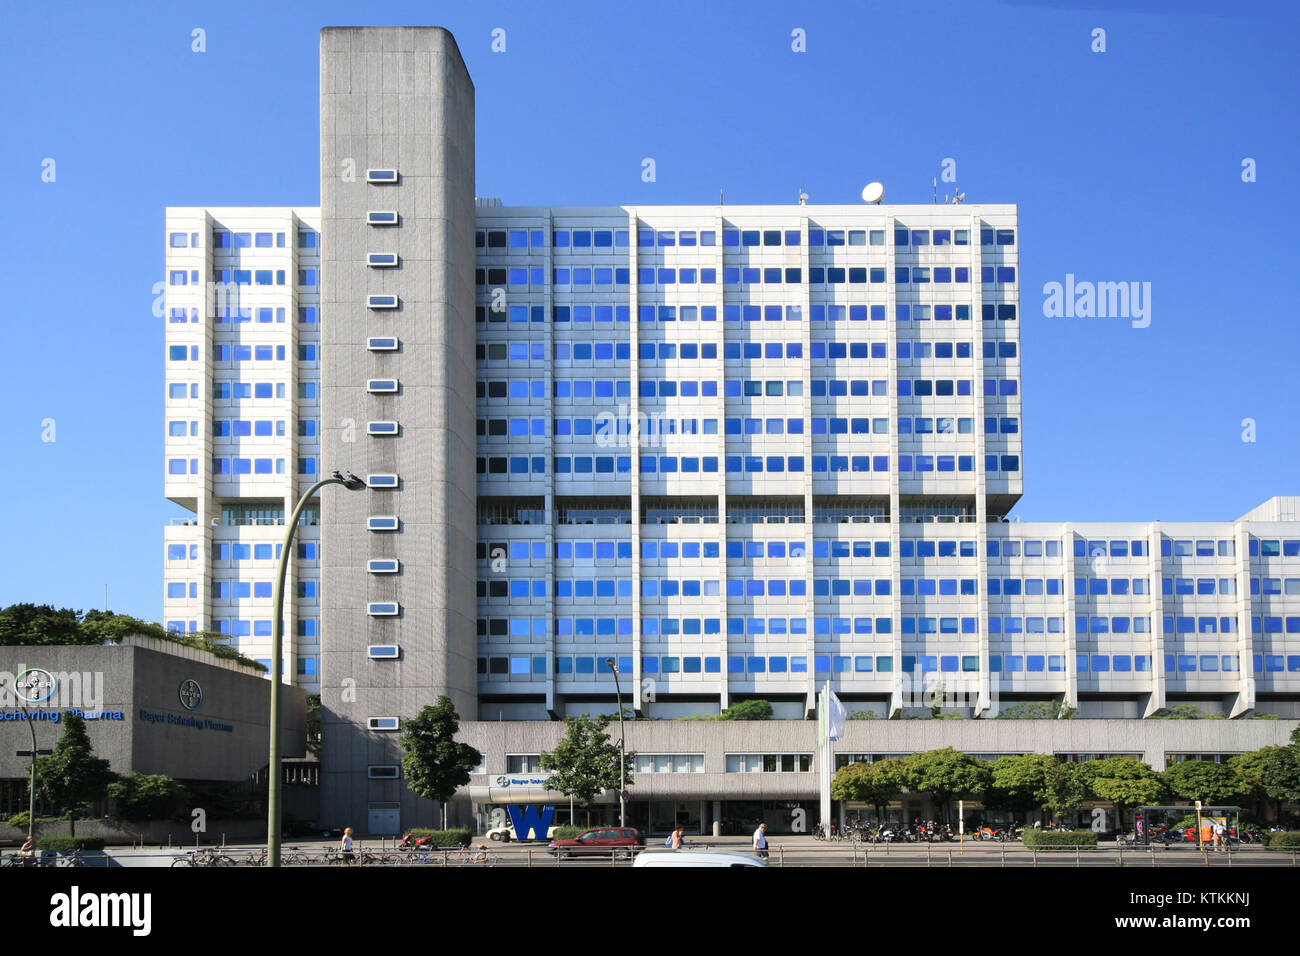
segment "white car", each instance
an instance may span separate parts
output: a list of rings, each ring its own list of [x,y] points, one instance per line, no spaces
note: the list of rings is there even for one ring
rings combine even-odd
[[[732,851],[709,849],[687,849],[678,850],[649,850],[638,854],[633,863],[633,867],[767,867],[768,863],[754,854]]]
[[[515,840],[514,831],[513,827],[508,825],[491,828],[483,834],[494,841],[503,842],[507,842]],[[545,841],[549,842],[553,838],[556,828],[555,826],[551,826],[547,830]],[[525,842],[536,842],[530,840]]]

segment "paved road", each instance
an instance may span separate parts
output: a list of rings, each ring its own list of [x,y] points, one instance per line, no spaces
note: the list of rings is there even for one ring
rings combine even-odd
[[[875,845],[844,842],[825,843],[806,837],[780,837],[771,839],[770,863],[776,866],[807,867],[813,866],[1068,867],[1082,866],[1187,867],[1297,867],[1300,854],[1250,846],[1227,852],[1201,852],[1194,846],[1155,847],[1147,849],[1120,848],[1112,844],[1094,849],[1069,849],[1033,850],[1020,844],[958,843]],[[499,843],[476,839],[473,848],[486,847],[486,862],[473,862],[479,854],[471,851],[469,860],[457,863],[454,853],[435,852],[424,858],[392,852],[392,842],[358,841],[358,849],[378,853],[386,850],[404,866],[442,865],[540,867],[627,867],[629,862],[598,859],[554,860],[543,843]],[[118,866],[170,866],[179,850],[108,850],[108,854]],[[708,846],[751,853],[746,838],[700,838],[688,839],[687,846]],[[326,851],[336,849],[336,841],[297,841],[284,847],[287,854],[291,847],[324,859]],[[229,846],[224,850],[238,857],[255,849],[251,846]],[[650,840],[650,847],[657,848],[658,840]]]

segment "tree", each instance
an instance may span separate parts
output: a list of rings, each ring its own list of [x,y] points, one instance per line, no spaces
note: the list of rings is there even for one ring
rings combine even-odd
[[[321,730],[322,726],[321,713],[321,694],[307,694],[306,699],[306,706],[305,727],[307,740],[306,744],[308,752],[314,756],[319,757],[321,746]]]
[[[1270,799],[1264,780],[1265,772],[1275,752],[1285,749],[1281,746],[1268,746],[1258,750],[1237,755],[1229,759],[1227,764],[1236,774],[1240,782],[1242,798],[1254,802],[1254,809],[1258,811],[1261,804]]]
[[[769,701],[760,699],[752,699],[738,702],[720,713],[716,719],[723,720],[767,720],[773,717],[773,707]]]
[[[81,630],[77,611],[70,609],[56,609],[49,605],[36,605],[28,603],[11,605],[0,610],[0,646],[49,645],[81,645],[93,642],[84,636]]]
[[[108,787],[107,795],[116,803],[116,814],[119,819],[135,821],[156,819],[161,820],[181,818],[188,795],[188,789],[177,780],[165,775],[148,775],[136,772],[119,775]]]
[[[839,800],[849,800],[871,804],[875,810],[877,821],[884,822],[887,804],[900,795],[906,784],[906,772],[903,759],[888,758],[868,763],[852,763],[840,769],[832,781],[831,792],[832,797]]]
[[[482,754],[470,745],[457,742],[454,738],[459,729],[459,718],[449,697],[443,695],[432,705],[424,707],[416,718],[402,721],[402,735],[399,742],[404,751],[402,765],[408,788],[421,797],[438,801],[442,806],[443,826],[446,827],[446,804],[458,788],[469,783],[471,770],[482,761]]]
[[[1058,761],[1051,770],[1045,788],[1044,805],[1052,814],[1054,819],[1064,811],[1078,809],[1082,804],[1088,793],[1087,780],[1079,768],[1083,765]]]
[[[1264,766],[1262,780],[1266,794],[1277,803],[1279,818],[1281,811],[1281,804],[1285,802],[1296,803],[1300,802],[1300,726],[1289,735],[1292,742],[1289,746],[1269,748],[1270,752]]]
[[[1164,786],[1159,777],[1148,765],[1130,757],[1112,757],[1088,762],[1080,766],[1092,795],[1099,799],[1111,802],[1115,807],[1119,816],[1119,828],[1123,827],[1124,810],[1132,807],[1158,803],[1164,792]]]
[[[1077,708],[1069,707],[1055,700],[1036,702],[1024,702],[1012,705],[1004,709],[1000,709],[995,719],[1074,719],[1077,714]]]
[[[161,639],[168,639],[169,633],[164,627],[126,615],[105,611],[91,610],[84,613],[81,622],[81,632],[94,643],[119,643],[123,638],[136,634],[142,634]]]
[[[1055,757],[1046,754],[1032,753],[1023,755],[1008,755],[992,761],[990,768],[992,775],[991,788],[985,800],[986,805],[1008,809],[1024,816],[1030,811],[1041,810],[1049,801],[1049,794],[1058,762]]]
[[[1162,780],[1170,792],[1178,797],[1211,805],[1235,805],[1246,797],[1248,790],[1238,773],[1228,765],[1202,760],[1186,760],[1170,766],[1162,775]]]
[[[1158,710],[1146,719],[1213,719],[1218,720],[1225,719],[1221,713],[1210,712],[1192,704],[1180,704],[1171,708]]]
[[[914,792],[930,792],[943,820],[949,819],[951,799],[958,795],[976,795],[984,792],[991,784],[991,772],[987,764],[950,747],[913,754],[905,759],[907,789]]]
[[[606,790],[617,790],[621,783],[631,784],[634,753],[625,754],[624,776],[621,781],[619,748],[605,731],[612,719],[608,714],[593,717],[586,713],[579,716],[565,716],[566,734],[553,751],[540,754],[542,770],[552,771],[545,784],[545,789],[558,791],[579,801],[589,809],[597,795]]]
[[[82,717],[72,711],[64,715],[64,730],[51,755],[39,759],[37,765],[37,797],[52,804],[57,814],[67,816],[70,826],[70,835],[75,836],[75,819],[78,814],[84,815],[91,812],[93,805],[103,800],[114,777],[108,760],[95,757]]]

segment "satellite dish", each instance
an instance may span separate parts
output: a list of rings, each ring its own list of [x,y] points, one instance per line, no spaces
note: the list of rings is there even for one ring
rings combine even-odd
[[[882,201],[884,194],[884,188],[882,184],[878,182],[871,182],[866,185],[862,191],[862,198],[865,203],[877,204]]]

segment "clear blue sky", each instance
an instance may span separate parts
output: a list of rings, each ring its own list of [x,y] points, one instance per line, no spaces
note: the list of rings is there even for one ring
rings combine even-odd
[[[1173,2],[735,3],[572,4],[552,3],[385,3],[382,24],[442,24],[456,35],[477,90],[477,191],[516,204],[716,203],[792,202],[801,186],[815,203],[855,203],[866,180],[884,181],[889,202],[928,202],[943,159],[952,157],[967,201],[1018,203],[1020,213],[1024,380],[1024,520],[1231,520],[1273,494],[1300,494],[1297,306],[1284,292],[1298,270],[1296,10],[1292,3]],[[0,445],[8,455],[9,488],[0,510],[5,562],[0,605],[26,600],[80,608],[102,605],[106,583],[114,609],[155,620],[161,616],[163,524],[181,511],[163,499],[163,322],[151,316],[152,287],[164,274],[164,206],[318,204],[318,28],[359,23],[357,4],[306,4],[7,4],[1,37],[0,262],[4,280]],[[1134,330],[1126,320],[1043,318],[1041,287],[1070,274],[1085,280],[1151,282],[1152,325]],[[656,159],[657,182],[641,182],[641,159]],[[1241,161],[1256,160],[1258,182],[1242,183]],[[193,28],[205,29],[207,52],[191,52]],[[1093,29],[1106,30],[1106,53],[1091,52]],[[1257,441],[1242,442],[1242,419],[1256,420]],[[793,29],[806,30],[806,53],[791,51]],[[506,30],[506,52],[491,52],[493,29]],[[55,159],[56,182],[41,182],[44,158]],[[54,419],[56,441],[42,442],[43,420]]]

